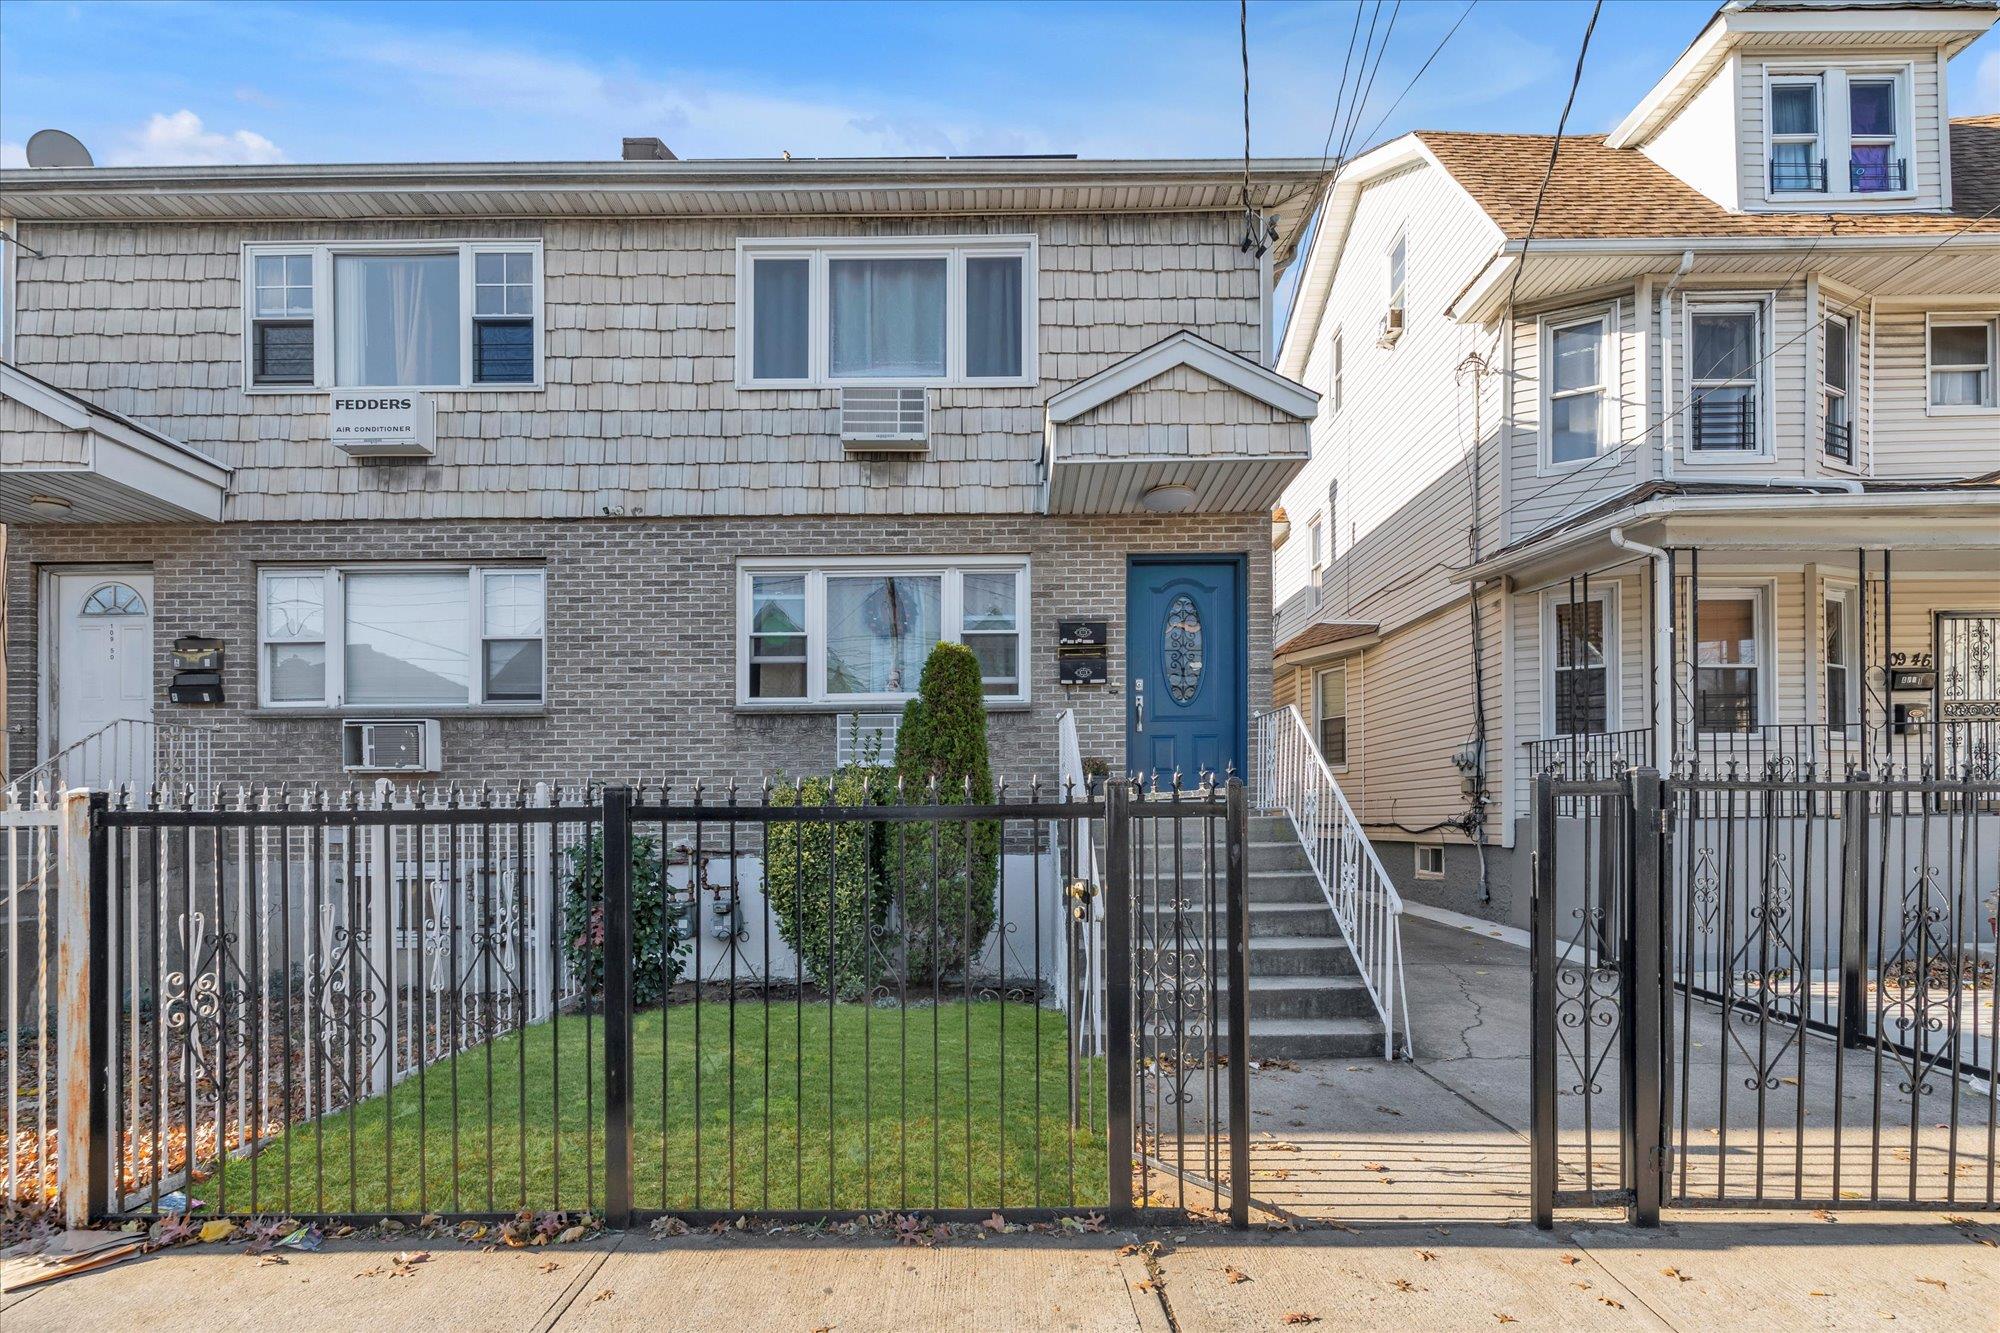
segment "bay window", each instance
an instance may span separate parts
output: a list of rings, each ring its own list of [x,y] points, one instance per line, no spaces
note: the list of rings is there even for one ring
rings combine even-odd
[[[1927,368],[1929,387],[1928,404],[1933,413],[1989,409],[1995,406],[1995,369],[1996,321],[1990,318],[1973,320],[1933,318],[1927,328]]]
[[[738,382],[743,388],[808,387],[853,384],[1032,384],[1035,376],[1035,241],[1031,236],[741,240],[738,249]]]
[[[747,706],[876,704],[898,702],[915,694],[929,652],[940,641],[963,643],[976,657],[987,698],[1017,703],[1028,698],[1026,626],[1028,566],[1015,557],[964,557],[936,561],[894,558],[831,559],[807,564],[761,560],[745,562],[739,572],[739,702]]]
[[[534,387],[540,382],[542,249],[538,241],[496,242],[367,242],[245,246],[246,379],[250,387],[448,389]]]
[[[260,575],[260,698],[265,706],[445,709],[484,704],[540,703],[545,697],[545,594],[543,570],[526,567],[425,566],[396,568],[361,566],[305,569],[269,568]]]

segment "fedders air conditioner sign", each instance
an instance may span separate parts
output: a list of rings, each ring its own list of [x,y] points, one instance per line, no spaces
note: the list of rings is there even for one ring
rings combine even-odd
[[[330,402],[330,441],[354,457],[430,457],[435,449],[435,404],[428,394],[392,389],[335,389]]]

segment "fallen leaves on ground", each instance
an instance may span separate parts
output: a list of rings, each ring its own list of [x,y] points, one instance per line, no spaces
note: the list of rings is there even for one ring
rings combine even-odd
[[[1494,1317],[1498,1323],[1509,1324],[1519,1322],[1516,1318],[1503,1312],[1494,1312]]]
[[[1415,1253],[1419,1259],[1426,1262],[1435,1261],[1438,1257],[1437,1253],[1433,1251],[1425,1249],[1420,1249],[1415,1251]]]
[[[392,1277],[407,1277],[413,1275],[418,1265],[429,1262],[431,1257],[429,1251],[404,1251],[398,1253],[393,1259],[394,1267],[390,1275]]]
[[[598,1303],[612,1298],[614,1294],[612,1289],[607,1288],[599,1290],[592,1298],[592,1303]]]
[[[1418,1290],[1414,1283],[1404,1278],[1397,1278],[1392,1281],[1393,1288],[1399,1292],[1409,1293]]]
[[[1282,1322],[1287,1325],[1307,1325],[1320,1322],[1320,1317],[1313,1313],[1301,1311],[1292,1311],[1286,1313],[1282,1318]]]
[[[1683,1273],[1676,1267],[1668,1267],[1661,1270],[1662,1275],[1674,1278],[1679,1282],[1689,1282],[1693,1280],[1690,1276]]]
[[[560,1269],[562,1266],[560,1262],[551,1260],[545,1261],[538,1265],[538,1273],[547,1274]]]
[[[1581,1258],[1575,1254],[1565,1253],[1560,1256],[1559,1261],[1565,1265],[1575,1265],[1581,1263]]]
[[[1608,1296],[1599,1296],[1598,1301],[1609,1308],[1621,1310],[1625,1308],[1622,1303]]]
[[[1944,1280],[1931,1277],[1918,1276],[1915,1280],[1921,1283],[1932,1285],[1942,1290],[1948,1289],[1948,1283]]]
[[[1226,1281],[1231,1284],[1239,1284],[1250,1280],[1249,1275],[1232,1265],[1225,1265],[1223,1272]]]

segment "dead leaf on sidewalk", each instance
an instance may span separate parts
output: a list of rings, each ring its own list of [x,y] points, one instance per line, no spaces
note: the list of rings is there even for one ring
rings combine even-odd
[[[1679,1282],[1685,1283],[1694,1280],[1689,1276],[1683,1273],[1677,1267],[1668,1267],[1661,1270],[1662,1275],[1674,1278]]]
[[[1565,1253],[1560,1256],[1559,1261],[1565,1265],[1575,1265],[1581,1262],[1580,1257],[1573,1254]]]
[[[1414,1252],[1419,1259],[1426,1262],[1435,1261],[1438,1257],[1436,1252],[1424,1249],[1419,1249]]]
[[[612,1298],[614,1294],[612,1289],[607,1288],[599,1290],[592,1298],[592,1303],[602,1302]]]
[[[1249,1281],[1249,1275],[1231,1265],[1225,1265],[1223,1271],[1226,1281],[1231,1284],[1237,1284]]]
[[[1282,1318],[1282,1322],[1287,1325],[1307,1325],[1320,1322],[1320,1317],[1312,1313],[1300,1311],[1292,1311],[1286,1313]]]
[[[996,1211],[978,1225],[986,1230],[996,1234],[1003,1234],[1008,1231],[1009,1225],[1003,1215]]]
[[[1397,1278],[1392,1280],[1392,1286],[1396,1291],[1405,1293],[1417,1291],[1415,1284],[1404,1278]]]
[[[1608,1296],[1599,1296],[1598,1300],[1607,1307],[1621,1310],[1625,1308],[1622,1303]]]
[[[538,1272],[545,1274],[556,1271],[562,1267],[561,1263],[556,1261],[545,1261],[538,1266]]]
[[[1494,1312],[1494,1317],[1498,1323],[1509,1324],[1519,1322],[1516,1318],[1503,1312]]]
[[[1948,1283],[1944,1280],[1928,1277],[1919,1276],[1915,1279],[1921,1283],[1932,1285],[1942,1290],[1948,1289]]]

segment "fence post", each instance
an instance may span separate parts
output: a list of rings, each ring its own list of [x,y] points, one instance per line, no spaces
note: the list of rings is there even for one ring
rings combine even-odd
[[[56,988],[57,1166],[66,1226],[80,1229],[104,1209],[109,1177],[109,1123],[108,1056],[110,1003],[92,1004],[93,992],[108,980],[110,946],[104,900],[108,897],[106,837],[100,816],[107,807],[106,794],[75,789],[62,792],[57,837],[58,870],[54,890],[57,902]],[[102,1069],[94,1055],[107,1052]]]
[[[1867,1002],[1863,990],[1864,959],[1867,936],[1868,900],[1868,792],[1865,786],[1850,785],[1842,793],[1842,853],[1840,915],[1840,993],[1839,1040],[1843,1049],[1860,1049],[1867,1044],[1866,1022]]]
[[[1555,1071],[1555,955],[1557,862],[1554,777],[1545,771],[1535,778],[1531,908],[1531,1212],[1535,1227],[1545,1230],[1552,1229],[1556,1173],[1557,1125]]]
[[[631,816],[632,788],[625,786],[606,786],[602,798],[603,831],[604,945],[605,1116],[606,1222],[615,1228],[630,1226],[633,1211],[632,1034]]]
[[[1667,885],[1664,878],[1662,781],[1656,769],[1639,769],[1630,774],[1630,804],[1625,813],[1630,852],[1627,892],[1629,935],[1621,974],[1625,978],[1627,1099],[1628,1119],[1624,1131],[1634,1193],[1629,1218],[1637,1226],[1652,1227],[1659,1224],[1664,1164],[1662,1078],[1663,1059],[1662,1018],[1663,1003],[1662,920]]]
[[[1229,1004],[1230,1215],[1233,1228],[1247,1229],[1251,1194],[1250,1151],[1249,1027],[1250,1023],[1248,944],[1249,932],[1247,880],[1248,801],[1244,783],[1232,777],[1226,787],[1227,922],[1228,942],[1227,972]]]
[[[1133,1029],[1130,824],[1128,783],[1112,777],[1106,783],[1105,943],[1103,953],[1106,1014],[1106,1074],[1108,1149],[1108,1220],[1115,1225],[1130,1224],[1134,1215],[1132,1187],[1135,1034]]]

